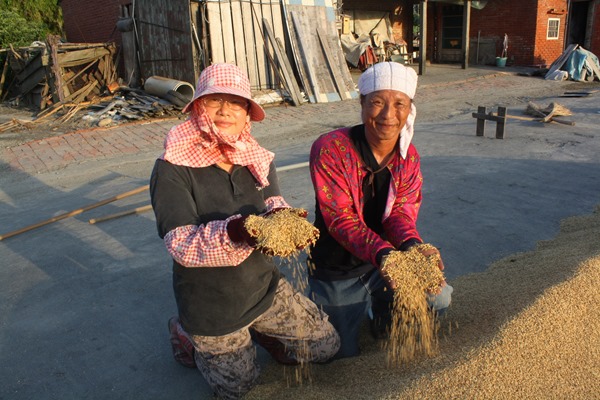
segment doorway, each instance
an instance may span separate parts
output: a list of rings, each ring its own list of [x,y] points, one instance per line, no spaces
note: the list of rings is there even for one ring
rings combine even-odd
[[[577,44],[589,50],[591,43],[591,24],[590,11],[592,7],[592,2],[588,0],[583,1],[572,1],[570,10],[569,10],[567,34],[567,46],[571,44]]]
[[[443,63],[452,63],[461,62],[462,49],[463,15],[463,6],[455,5],[443,5],[441,11],[440,38],[439,61]]]

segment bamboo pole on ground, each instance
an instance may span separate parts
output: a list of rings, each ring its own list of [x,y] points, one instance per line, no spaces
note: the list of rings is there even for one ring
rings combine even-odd
[[[91,224],[102,222],[113,219],[128,215],[140,213],[148,211],[152,209],[152,205],[146,205],[134,209],[128,210],[98,218],[92,219],[88,221]],[[276,172],[280,172],[292,170],[309,166],[309,162],[307,161],[276,168]]]
[[[152,210],[152,205],[147,205],[124,211],[104,216],[104,217],[95,218],[88,220],[89,224],[94,224],[99,222],[103,222],[109,220],[133,214],[137,214]]]
[[[0,241],[7,238],[32,230],[66,218],[80,214],[84,212],[121,199],[149,190],[149,185],[145,185],[127,192],[122,193],[75,210],[67,212],[43,221],[17,230],[0,235]]]

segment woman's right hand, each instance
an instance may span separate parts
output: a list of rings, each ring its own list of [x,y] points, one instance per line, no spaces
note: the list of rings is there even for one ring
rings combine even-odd
[[[256,247],[256,240],[254,236],[250,234],[250,233],[245,226],[245,223],[248,217],[249,216],[240,216],[239,218],[231,219],[227,224],[227,232],[231,240],[236,243],[244,243],[251,247]]]

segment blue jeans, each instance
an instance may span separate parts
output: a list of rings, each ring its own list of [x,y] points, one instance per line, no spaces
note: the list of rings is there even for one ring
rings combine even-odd
[[[391,318],[390,311],[394,293],[386,285],[385,281],[377,269],[373,268],[371,271],[357,278],[342,280],[325,281],[309,276],[309,297],[329,315],[329,320],[339,333],[341,340],[341,346],[335,358],[341,358],[355,356],[360,353],[358,342],[359,330],[361,325],[371,310],[373,321],[380,321],[384,324],[389,322]],[[438,295],[428,295],[427,301],[432,309],[436,311],[438,315],[443,313],[450,304],[453,288],[447,284]]]

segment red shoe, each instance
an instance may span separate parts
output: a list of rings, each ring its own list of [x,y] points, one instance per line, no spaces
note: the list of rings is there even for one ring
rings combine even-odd
[[[178,317],[171,317],[168,322],[168,327],[170,335],[170,340],[174,357],[177,362],[186,367],[191,368],[196,368],[196,365],[194,355],[195,350],[192,342],[188,334],[182,328]]]
[[[278,362],[285,365],[299,365],[300,363],[286,354],[285,345],[281,342],[275,338],[259,332],[253,329],[250,329],[251,339],[262,347]]]

